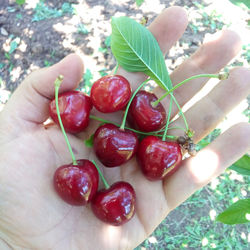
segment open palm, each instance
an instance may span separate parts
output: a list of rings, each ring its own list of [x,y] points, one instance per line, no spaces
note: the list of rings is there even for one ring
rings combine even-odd
[[[250,125],[243,123],[236,125],[223,134],[208,147],[199,152],[196,157],[184,160],[180,169],[172,176],[162,181],[150,182],[144,178],[134,159],[121,167],[110,169],[103,167],[102,171],[110,184],[116,181],[123,180],[132,184],[137,194],[136,213],[133,219],[123,226],[117,227],[110,226],[101,222],[93,215],[89,206],[81,207],[72,207],[61,200],[54,191],[52,182],[53,174],[58,166],[72,162],[61,131],[54,125],[44,127],[43,123],[48,119],[48,105],[54,94],[54,81],[59,74],[64,75],[64,80],[60,89],[61,92],[74,89],[80,81],[83,71],[83,66],[80,58],[75,55],[70,55],[62,61],[52,67],[34,72],[17,89],[0,115],[0,215],[0,249],[12,248],[17,249],[92,249],[132,249],[145,239],[166,216],[172,210],[198,189],[205,185],[213,178],[217,176],[249,149],[250,135]],[[250,71],[243,68],[231,70],[229,79],[221,82],[206,96],[190,108],[185,114],[190,126],[195,132],[195,142],[199,141],[215,127],[231,109],[247,96],[249,92]],[[174,84],[196,74],[217,72],[229,62],[236,54],[241,46],[238,36],[230,31],[224,31],[202,46],[192,57],[188,59],[174,71],[171,77]],[[150,29],[156,38],[163,52],[167,52],[183,33],[187,24],[187,18],[185,13],[181,8],[173,7],[166,10],[150,25]],[[69,135],[69,139],[77,159],[85,158],[90,160],[95,159],[92,149],[86,148],[82,140],[88,138],[99,123],[92,120],[89,129],[77,136]],[[174,92],[177,99],[182,106],[205,85],[205,79],[191,81],[187,86],[183,86]],[[132,74],[120,69],[118,73],[125,76],[134,88],[146,78],[140,73]],[[121,122],[122,116],[120,112],[105,119]],[[183,126],[181,119],[177,119],[173,125]],[[162,91],[159,87],[154,91],[161,97]],[[163,103],[167,109],[169,100],[165,100]],[[179,111],[173,107],[173,116]]]

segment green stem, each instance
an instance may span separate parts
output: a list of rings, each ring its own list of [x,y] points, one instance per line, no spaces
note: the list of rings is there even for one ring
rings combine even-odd
[[[223,74],[198,74],[200,75],[196,75],[186,79],[176,85],[171,89],[167,91],[164,95],[159,98],[159,99],[152,103],[153,106],[157,106],[157,104],[163,100],[167,95],[173,92],[173,91],[181,86],[187,82],[198,78],[205,77],[210,78],[225,79]]]
[[[147,135],[154,135],[160,137],[162,137],[162,135],[158,133],[164,132],[165,128],[164,130],[161,130],[153,132],[144,132],[133,129],[129,127],[124,126],[126,127],[124,128],[132,131],[138,134]],[[110,123],[116,125],[118,128],[120,125],[120,124],[110,121],[104,119],[91,115],[90,114],[89,118],[95,120],[105,123]],[[177,136],[173,136],[168,135],[165,137],[169,139],[176,140],[177,138]],[[181,129],[183,128],[175,127],[173,127],[171,128],[168,129]]]
[[[147,79],[143,82],[141,84],[134,92],[128,103],[126,107],[126,110],[125,110],[121,126],[120,125],[120,129],[124,130],[126,122],[126,120],[128,112],[130,105],[138,91],[150,80],[152,79],[150,78]]]
[[[118,62],[114,70],[113,74],[116,75],[116,73],[117,73],[119,66]]]
[[[171,112],[172,108],[173,98],[170,99],[169,110],[167,120],[165,127],[164,134],[163,133],[162,141],[165,141],[166,140],[167,132],[169,128],[168,128],[170,120]]]
[[[93,159],[92,162],[95,166],[102,180],[105,187],[105,189],[109,189],[110,187],[105,178],[97,164]]]
[[[179,111],[180,115],[183,119],[185,126],[187,132],[189,129],[189,127],[187,121],[183,112],[179,104],[173,94],[174,93],[170,93],[171,97],[174,101]]]
[[[77,165],[77,162],[73,152],[67,136],[61,119],[59,107],[58,102],[58,94],[60,86],[63,80],[63,76],[61,75],[59,75],[55,81],[54,83],[55,87],[55,102],[56,108],[59,124],[61,128],[61,130],[63,134],[68,147],[70,153],[72,158],[73,165]]]

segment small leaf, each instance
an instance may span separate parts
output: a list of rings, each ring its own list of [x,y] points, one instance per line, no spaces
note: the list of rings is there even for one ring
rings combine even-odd
[[[250,156],[246,154],[247,155],[245,155],[236,162],[230,167],[228,168],[235,171],[243,175],[250,175]]]
[[[11,41],[10,46],[9,54],[12,54],[17,48],[19,44],[18,40],[17,42],[18,39],[14,39],[16,40]]]
[[[244,6],[248,8],[250,8],[250,1],[248,0],[230,0],[231,2],[237,6],[241,7],[245,7]]]
[[[229,224],[229,225],[246,223],[250,221],[248,216],[250,215],[250,199],[241,199],[243,200],[238,200],[237,202],[233,204],[224,211],[217,216],[216,220],[221,222],[225,224]]]
[[[5,57],[9,60],[10,60],[10,54],[6,52],[5,53]]]
[[[105,40],[105,42],[104,42],[106,47],[109,48],[111,44],[111,36],[107,36]]]
[[[94,134],[92,134],[88,139],[84,141],[85,145],[85,146],[90,148],[93,147]]]
[[[145,27],[134,20],[127,17],[121,17],[117,18],[112,18],[111,50],[117,61],[126,71],[133,72],[143,72],[154,80],[163,88],[167,90],[172,89],[172,84],[166,67],[164,58],[160,48],[155,38],[151,32]]]
[[[144,0],[136,0],[136,4],[138,8],[139,7],[143,4]]]
[[[23,5],[25,2],[25,0],[16,0],[16,3],[19,5]]]

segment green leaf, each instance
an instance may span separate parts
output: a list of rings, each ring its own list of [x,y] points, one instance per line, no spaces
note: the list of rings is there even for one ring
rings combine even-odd
[[[25,2],[25,0],[16,0],[16,3],[19,5],[23,5]]]
[[[10,54],[6,52],[5,53],[5,57],[9,60],[10,60]]]
[[[111,36],[107,36],[105,40],[105,42],[104,42],[106,47],[109,48],[111,44]]]
[[[84,34],[85,35],[89,33],[88,29],[86,28],[84,24],[80,23],[78,26],[78,33]]]
[[[136,5],[139,7],[143,4],[144,0],[136,0]]]
[[[85,145],[85,146],[90,148],[93,147],[94,134],[92,134],[89,138],[84,141]]]
[[[16,39],[12,41],[11,40],[10,47],[9,54],[12,54],[17,48],[19,44],[16,40]]]
[[[117,18],[112,18],[111,50],[117,61],[126,71],[133,72],[143,72],[154,80],[163,88],[167,90],[172,89],[172,84],[166,67],[164,58],[160,48],[155,38],[151,32],[145,27],[134,20],[127,17],[121,17]]]
[[[241,199],[243,200],[238,200],[237,202],[233,204],[224,211],[217,216],[216,220],[221,222],[225,224],[229,224],[229,225],[246,223],[250,221],[248,216],[250,216],[250,199]]]
[[[236,5],[242,7],[247,6],[245,7],[250,8],[250,1],[248,0],[231,0],[229,1]]]
[[[228,168],[235,171],[243,175],[250,175],[250,156],[246,154],[231,166]]]

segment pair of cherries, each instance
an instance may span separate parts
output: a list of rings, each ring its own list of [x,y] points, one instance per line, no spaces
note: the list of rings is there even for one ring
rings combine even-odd
[[[180,145],[176,142],[171,142],[163,141],[159,138],[153,135],[145,137],[139,144],[138,137],[136,133],[128,129],[120,128],[111,123],[106,123],[98,128],[94,135],[94,150],[98,158],[105,166],[110,168],[119,166],[130,160],[136,153],[138,162],[145,176],[150,180],[160,180],[176,171],[182,158]],[[87,160],[79,160],[76,165],[71,164],[58,168],[54,176],[54,183],[57,191],[64,200],[73,205],[83,205],[91,201],[91,206],[95,215],[102,220],[113,225],[120,225],[132,218],[134,213],[135,201],[135,193],[133,188],[129,183],[123,182],[119,182],[114,184],[110,187],[106,185],[106,189],[97,192],[98,184],[98,172],[95,165],[91,162]],[[102,113],[109,113],[124,109],[130,100],[131,96],[131,88],[129,82],[123,77],[119,75],[110,75],[101,78],[92,85],[90,97],[78,91],[71,91],[60,94],[58,100],[58,104],[63,125],[66,131],[72,133],[78,133],[84,130],[88,126],[90,113],[93,106]],[[157,99],[154,94],[144,91],[138,91],[131,102],[128,112],[128,120],[131,126],[138,130],[146,132],[157,131],[164,125],[166,117],[166,113],[161,103],[154,105],[153,104]],[[57,124],[59,123],[56,108],[55,99],[50,104],[50,116]]]

